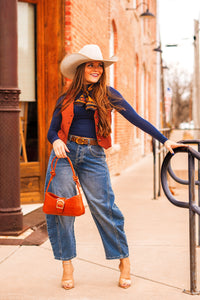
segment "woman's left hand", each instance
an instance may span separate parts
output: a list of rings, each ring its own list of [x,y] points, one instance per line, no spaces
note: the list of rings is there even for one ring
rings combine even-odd
[[[174,153],[173,149],[176,148],[183,146],[184,147],[189,147],[185,144],[182,144],[174,142],[175,141],[167,140],[164,144],[165,148],[171,153],[174,154]]]

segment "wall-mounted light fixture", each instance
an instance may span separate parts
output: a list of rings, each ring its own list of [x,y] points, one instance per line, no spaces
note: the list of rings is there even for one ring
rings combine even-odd
[[[165,70],[169,70],[169,67],[166,65],[162,65],[162,69]]]
[[[162,53],[162,51],[160,41],[155,40],[150,43],[142,43],[146,46],[150,46],[154,44],[155,44],[159,45],[155,48],[151,50]]]
[[[147,7],[146,11],[141,14],[140,15],[141,18],[145,18],[150,19],[155,18],[155,15],[150,12],[149,9],[148,4],[144,2],[142,2],[135,7],[137,8],[126,8],[126,10],[137,10],[139,6],[144,5],[148,6]]]
[[[159,44],[159,46],[153,49],[153,51],[154,51],[162,53],[161,46]]]

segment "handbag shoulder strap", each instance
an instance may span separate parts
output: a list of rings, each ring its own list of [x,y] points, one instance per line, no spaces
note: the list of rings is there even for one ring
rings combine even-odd
[[[74,168],[70,158],[67,156],[68,161],[71,167],[73,174],[73,179],[76,184],[79,194],[81,194],[80,188],[80,184],[79,181],[78,176],[76,176]]]
[[[56,175],[55,169],[58,161],[60,159],[55,156],[52,160],[51,165],[51,173],[50,171],[51,176],[48,183],[46,190],[46,192],[48,191],[50,184],[52,180]],[[74,168],[70,158],[67,156],[68,161],[71,167],[73,174],[73,179],[77,186],[79,194],[81,193],[80,188],[80,184],[78,178],[78,176],[76,176]],[[54,160],[55,162],[54,166],[53,167]]]

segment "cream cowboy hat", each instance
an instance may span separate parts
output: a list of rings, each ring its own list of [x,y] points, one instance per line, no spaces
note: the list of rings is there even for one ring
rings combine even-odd
[[[73,79],[74,75],[75,75],[76,69],[80,64],[85,63],[91,61],[100,61],[104,62],[104,66],[107,67],[116,62],[118,57],[114,56],[113,56],[109,59],[103,59],[103,57],[100,49],[97,45],[91,44],[87,45],[86,45],[77,53],[73,53],[69,55],[66,55],[61,62],[60,66],[60,70],[62,74],[66,77],[70,79]]]

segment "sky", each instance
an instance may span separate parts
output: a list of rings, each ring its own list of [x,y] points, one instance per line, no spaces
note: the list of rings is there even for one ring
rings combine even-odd
[[[179,64],[181,68],[186,70],[191,73],[193,72],[194,56],[194,46],[193,42],[194,30],[194,19],[200,20],[200,0],[158,0],[159,19],[158,19],[160,31],[162,54],[164,65]],[[178,44],[178,47],[165,47],[170,44]]]

